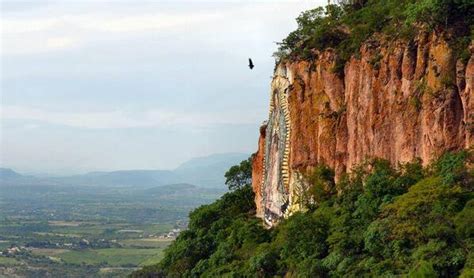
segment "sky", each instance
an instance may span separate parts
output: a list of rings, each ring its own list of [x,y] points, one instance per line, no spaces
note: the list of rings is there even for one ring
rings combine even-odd
[[[260,124],[267,118],[271,77],[275,63],[272,53],[277,49],[277,43],[296,27],[295,18],[303,11],[326,3],[326,0],[312,1],[130,1],[45,1],[1,1],[0,29],[1,34],[0,69],[1,94],[0,127],[0,167],[7,167],[25,173],[39,173],[55,175],[126,169],[172,169],[190,158],[225,152],[252,153],[256,151]],[[247,66],[249,56],[254,60],[255,68],[251,71]]]

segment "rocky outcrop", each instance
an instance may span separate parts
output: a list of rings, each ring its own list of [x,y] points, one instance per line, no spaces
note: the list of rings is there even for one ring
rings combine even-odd
[[[285,61],[277,65],[271,86],[271,95],[269,119],[261,129],[258,150],[253,162],[253,186],[256,194],[257,214],[270,225],[300,209],[298,198],[305,189],[304,173],[319,164],[325,164],[333,168],[339,177],[367,158],[376,157],[387,159],[395,165],[400,162],[407,162],[419,157],[425,165],[445,151],[468,148],[473,145],[474,127],[473,99],[474,77],[474,55],[466,64],[456,59],[456,54],[443,37],[426,33],[411,42],[375,40],[366,42],[360,49],[360,58],[353,57],[345,64],[344,75],[333,72],[336,56],[332,49],[316,53],[317,59],[310,61]]]
[[[265,167],[264,158],[264,153],[266,133],[266,124],[264,123],[260,128],[260,133],[258,145],[258,150],[252,158],[252,174],[253,190],[255,194],[255,200],[256,204],[262,203],[262,199],[261,188],[263,176],[265,172],[264,165]],[[261,206],[257,206],[256,215],[258,217],[263,218],[264,214],[263,207]]]

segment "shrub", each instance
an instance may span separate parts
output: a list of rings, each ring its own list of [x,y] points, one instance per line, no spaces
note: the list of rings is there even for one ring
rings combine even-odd
[[[409,273],[408,277],[411,278],[434,278],[438,277],[432,265],[429,263],[425,261],[421,261],[416,264],[416,265]]]
[[[325,165],[318,165],[308,173],[307,180],[309,184],[309,188],[305,192],[307,196],[303,197],[304,204],[306,207],[313,210],[317,208],[318,205],[328,199],[331,195],[335,194],[335,188],[334,171]]]

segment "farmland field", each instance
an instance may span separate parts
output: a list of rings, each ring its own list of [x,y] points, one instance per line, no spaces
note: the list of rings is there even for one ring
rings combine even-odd
[[[145,191],[132,188],[113,188],[59,187],[30,186],[26,188],[13,190],[3,187],[0,197],[0,268],[0,276],[14,276],[41,277],[45,276],[64,277],[123,277],[139,267],[159,262],[163,255],[164,250],[181,230],[186,229],[188,212],[197,205],[210,202],[222,194],[222,190],[191,188],[189,193],[181,187],[179,194],[167,187],[162,192],[160,188],[153,188],[153,197]]]
[[[111,248],[99,249],[77,250],[64,252],[57,254],[57,257],[66,263],[70,264],[85,265],[104,265],[117,267],[118,266],[127,266],[125,265],[135,266],[144,264],[148,261],[155,262],[160,260],[162,256],[162,251],[166,246],[155,248]]]
[[[10,266],[22,264],[19,261],[14,258],[2,257],[0,257],[0,266]]]

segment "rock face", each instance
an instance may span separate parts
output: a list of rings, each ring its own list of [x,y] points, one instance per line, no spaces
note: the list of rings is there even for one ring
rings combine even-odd
[[[334,169],[337,178],[368,158],[377,157],[387,159],[393,163],[406,162],[419,158],[426,164],[447,150],[458,150],[472,147],[474,138],[474,100],[472,96],[474,87],[474,48],[471,44],[471,56],[466,65],[457,59],[453,50],[440,35],[423,33],[413,42],[386,42],[379,40],[366,42],[360,49],[360,58],[353,57],[345,65],[344,74],[334,73],[335,55],[331,50],[316,53],[317,59],[310,61],[288,61],[279,63],[276,68],[271,86],[271,95],[269,119],[261,129],[258,151],[253,161],[253,187],[256,194],[257,214],[271,226],[281,218],[301,209],[298,198],[305,189],[304,173],[319,164],[325,164]]]
[[[260,192],[261,186],[260,188],[262,178],[265,171],[263,167],[264,167],[264,152],[266,133],[266,124],[263,124],[260,129],[260,135],[258,145],[258,150],[254,157],[253,155],[252,168],[252,180],[258,180],[261,182],[254,182],[253,186],[254,193]],[[262,206],[257,206],[256,216],[262,218],[264,214],[263,209],[262,211]],[[263,195],[259,194],[255,194],[255,202],[259,205],[262,201],[261,196]]]

